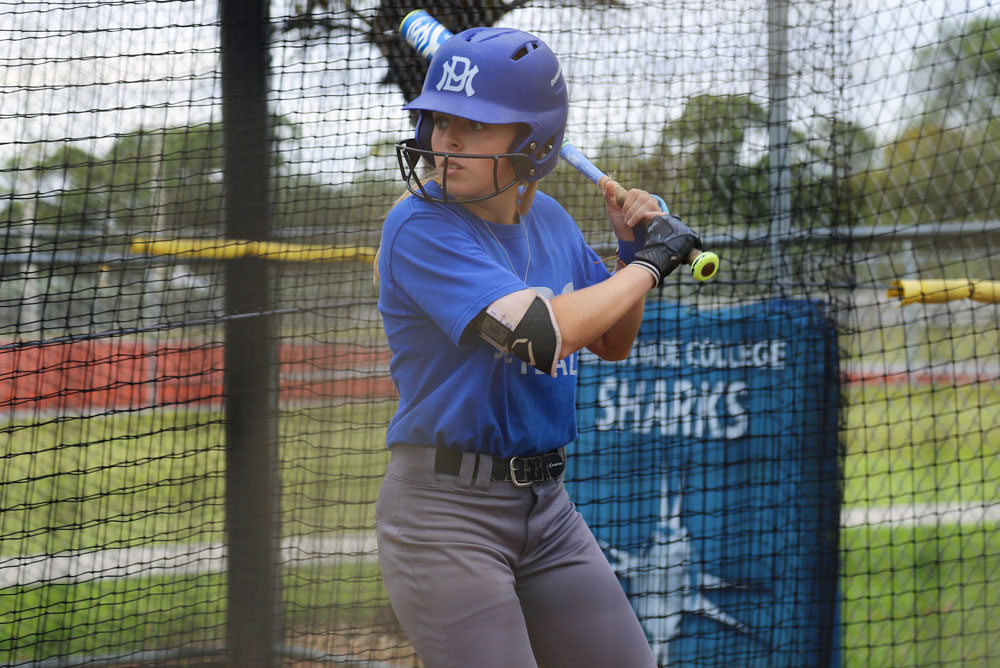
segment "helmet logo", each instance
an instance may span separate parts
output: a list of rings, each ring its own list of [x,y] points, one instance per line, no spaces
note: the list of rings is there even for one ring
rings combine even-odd
[[[472,84],[473,79],[478,72],[478,66],[473,66],[468,58],[453,55],[451,61],[443,66],[443,74],[436,87],[439,91],[443,90],[457,92],[465,91],[466,95],[472,97],[475,93]]]
[[[555,86],[561,75],[562,74],[561,69],[561,64],[557,64],[557,68],[556,72],[554,76],[550,81],[550,87]]]

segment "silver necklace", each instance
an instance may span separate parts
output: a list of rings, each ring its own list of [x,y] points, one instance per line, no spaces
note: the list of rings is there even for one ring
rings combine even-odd
[[[517,272],[507,250],[503,244],[493,232],[488,222],[480,217],[489,233],[494,239],[500,247],[506,257],[512,271],[516,278]],[[527,262],[522,282],[526,283],[531,261],[531,254],[530,241],[528,233],[526,220],[522,220],[518,214],[518,219],[524,225],[525,239],[527,250]]]

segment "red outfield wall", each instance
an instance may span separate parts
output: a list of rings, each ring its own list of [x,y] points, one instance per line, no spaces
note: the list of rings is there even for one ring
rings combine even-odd
[[[134,340],[83,341],[0,350],[0,411],[96,413],[195,403],[221,407],[223,392],[223,344],[216,342],[176,345],[165,342]],[[280,344],[280,398],[284,406],[316,405],[347,400],[393,400],[398,396],[387,371],[391,353],[384,347],[349,344],[287,343]],[[1000,370],[955,363],[918,370],[846,368],[841,382],[898,384],[909,382],[922,385],[953,386],[1000,381]]]
[[[223,394],[223,345],[217,342],[175,345],[168,342],[110,340],[74,342],[0,350],[0,409],[17,412],[52,411],[95,413],[194,403],[221,406]],[[396,391],[388,375],[389,351],[384,347],[341,344],[282,343],[280,347],[280,396],[283,405],[319,404],[343,400],[378,400],[396,398]]]

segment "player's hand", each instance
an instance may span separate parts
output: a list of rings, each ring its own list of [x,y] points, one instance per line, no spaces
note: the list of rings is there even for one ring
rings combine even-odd
[[[635,251],[643,247],[646,239],[646,224],[649,219],[663,214],[659,200],[645,190],[633,189],[628,191],[621,206],[617,201],[616,190],[617,184],[610,180],[604,184],[605,205],[611,227],[619,241],[619,257],[626,263],[633,261]]]
[[[656,216],[649,222],[646,241],[642,248],[635,252],[634,263],[641,265],[653,274],[657,285],[678,266],[684,262],[694,248],[702,249],[700,238],[677,216],[667,214]]]
[[[617,238],[627,241],[634,241],[634,227],[641,223],[645,223],[651,217],[662,213],[658,200],[645,190],[634,189],[628,190],[623,203],[619,205],[616,194],[616,183],[609,179],[604,185],[604,197],[607,214],[613,230]]]

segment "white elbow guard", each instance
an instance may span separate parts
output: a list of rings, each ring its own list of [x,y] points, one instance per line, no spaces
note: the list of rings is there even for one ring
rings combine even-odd
[[[505,296],[492,303],[473,320],[472,325],[479,336],[497,349],[511,354],[530,365],[555,377],[561,349],[561,335],[549,302],[534,290],[526,289]]]

